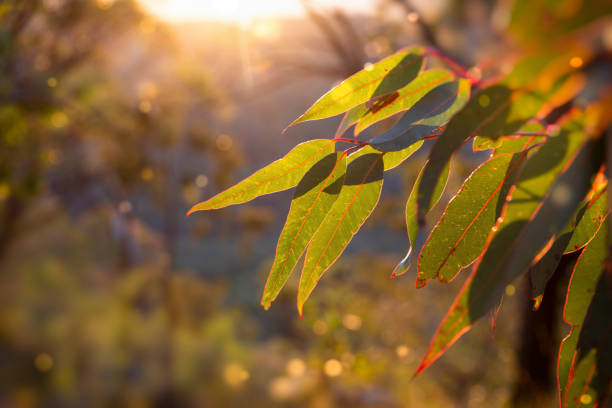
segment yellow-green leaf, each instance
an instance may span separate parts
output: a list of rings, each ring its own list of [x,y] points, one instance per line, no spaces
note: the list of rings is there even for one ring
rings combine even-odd
[[[383,155],[371,153],[361,156],[351,161],[348,165],[343,187],[337,200],[336,200],[313,237],[307,251],[299,286],[297,306],[301,316],[303,305],[323,274],[337,259],[368,217],[378,202],[383,182]]]
[[[272,163],[230,188],[201,203],[197,204],[190,209],[187,215],[197,211],[216,209],[249,201],[259,196],[285,190],[293,187],[297,184],[312,165],[330,153],[334,152],[335,145],[334,141],[323,139],[316,139],[299,144],[282,158]]]
[[[391,116],[399,112],[404,111],[409,109],[429,92],[435,88],[454,79],[454,75],[450,72],[445,70],[435,69],[426,71],[422,73],[407,85],[386,97],[379,100],[370,107],[367,112],[362,115],[357,124],[355,130],[356,135],[368,127],[375,123]],[[456,96],[457,92],[453,94]]]
[[[389,94],[403,87],[417,77],[423,65],[423,50],[419,48],[413,48],[397,53],[363,69],[345,80],[320,98],[302,115],[289,126],[305,121],[325,118],[337,115],[372,99]]]
[[[288,216],[278,242],[275,259],[268,278],[261,303],[267,309],[280,291],[312,237],[341,191],[346,171],[346,155],[342,153],[331,153],[315,164],[304,176],[296,187]]]

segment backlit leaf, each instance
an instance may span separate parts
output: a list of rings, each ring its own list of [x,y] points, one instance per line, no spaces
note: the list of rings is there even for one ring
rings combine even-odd
[[[581,178],[591,171],[590,155],[592,146],[586,144],[577,156],[576,152],[584,138],[583,120],[570,120],[556,136],[552,137],[536,152],[527,161],[502,216],[504,220],[498,225],[486,250],[473,274],[466,282],[436,333],[428,351],[419,368],[419,372],[431,364],[452,344],[471,327],[472,323],[484,315],[498,302],[505,287],[527,268],[534,257],[552,236],[559,232],[567,223],[586,193],[581,191],[581,187],[577,186],[576,190],[569,190],[569,195],[561,194],[567,191],[567,183],[573,184],[574,178]],[[572,164],[547,195],[549,189],[568,162]],[[546,197],[540,207],[538,204]]]
[[[421,179],[423,168],[416,179],[409,197],[406,204],[406,222],[410,246],[406,255],[394,269],[392,273],[392,277],[399,276],[409,271],[413,264],[414,254],[414,249],[417,238],[421,231],[418,224],[416,214],[416,201],[417,193]],[[442,176],[438,179],[433,198],[430,204],[429,210],[434,207],[439,200],[446,186],[450,170],[450,160],[446,168],[442,173]]]
[[[361,104],[352,108],[344,114],[341,122],[334,136],[335,138],[339,138],[353,125],[358,122],[361,117],[366,113],[368,109],[365,104]]]
[[[259,196],[284,190],[295,187],[310,167],[321,159],[334,151],[334,141],[323,139],[316,139],[299,144],[282,158],[272,163],[235,185],[211,198],[192,207],[186,215],[198,211],[216,209],[249,201]]]
[[[500,213],[511,183],[518,172],[524,154],[516,156],[512,154],[504,154],[492,158],[476,169],[465,182],[458,194],[450,201],[442,217],[431,233],[419,256],[418,264],[417,287],[423,287],[428,280],[436,277],[442,282],[447,282],[454,278],[459,271],[468,266],[482,253],[491,229],[495,225]]]
[[[261,303],[267,309],[280,291],[312,237],[327,213],[339,195],[344,179],[346,170],[346,156],[342,153],[331,153],[313,166],[304,176],[297,186],[294,193],[291,207],[277,245],[276,256],[268,278]]]
[[[325,118],[337,115],[374,98],[389,94],[405,86],[417,77],[423,64],[422,48],[415,48],[399,52],[372,65],[356,73],[325,94],[318,100],[302,115],[289,126],[305,121]]]
[[[363,130],[375,123],[391,116],[399,112],[409,109],[429,92],[439,86],[454,79],[454,75],[450,72],[445,70],[433,69],[422,73],[407,85],[400,89],[395,93],[381,99],[371,106],[365,114],[360,118],[355,130],[355,134],[359,134]],[[456,87],[452,96],[454,100],[457,94]],[[442,96],[448,98],[448,94]]]
[[[432,90],[406,112],[394,127],[373,139],[369,142],[373,147],[381,151],[393,151],[402,149],[420,139],[438,131],[440,127],[449,121],[451,117],[465,105],[469,97],[470,87],[469,80],[460,80],[443,84]]]
[[[548,98],[564,81],[555,81],[567,72],[559,69],[551,71],[546,67],[556,61],[550,55],[542,54],[521,61],[501,83],[486,88],[468,102],[466,106],[453,117],[443,133],[436,141],[430,153],[429,160],[423,176],[425,182],[420,187],[417,202],[419,219],[423,218],[432,195],[433,183],[439,176],[446,163],[468,138],[475,135],[496,139],[502,136],[511,135],[521,128],[525,122],[533,117]]]
[[[605,188],[599,190],[595,197],[588,200],[584,203],[574,216],[572,220],[565,228],[555,239],[550,248],[535,264],[530,267],[529,274],[534,302],[534,308],[538,309],[541,303],[546,285],[549,280],[555,272],[564,253],[569,253],[580,249],[587,244],[597,231],[607,212],[607,196]]]
[[[387,153],[383,155],[384,171],[387,171],[394,168],[398,166],[411,156],[415,152],[423,145],[423,141],[419,141],[401,150]],[[370,146],[365,146],[350,155],[349,156],[349,162],[357,158],[367,154],[379,154],[380,152]]]
[[[558,376],[561,401],[563,407],[596,406],[603,395],[608,389],[612,375],[612,359],[609,351],[612,346],[612,325],[609,314],[612,309],[612,282],[608,273],[605,273],[605,262],[608,251],[608,224],[604,222],[593,239],[589,243],[580,256],[570,280],[564,312],[564,320],[572,326],[570,334],[563,341],[560,348],[558,366]]]
[[[303,305],[323,274],[337,259],[368,217],[378,202],[383,182],[383,155],[371,153],[361,156],[351,161],[348,165],[343,187],[337,200],[336,200],[313,237],[307,251],[298,291],[298,309],[301,316]]]

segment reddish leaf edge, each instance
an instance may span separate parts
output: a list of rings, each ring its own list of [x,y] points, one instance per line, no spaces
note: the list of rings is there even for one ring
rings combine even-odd
[[[493,198],[503,187],[510,178],[523,162],[526,155],[530,149],[526,149],[536,136],[532,136],[526,143],[523,148],[519,157],[509,170],[496,188],[488,198],[467,226],[457,241],[449,251],[433,277],[428,279],[419,279],[418,277],[421,257],[420,253],[417,259],[417,276],[415,284],[417,289],[424,287],[426,283],[433,279],[437,279],[444,284],[451,282],[458,276],[460,272],[474,263],[480,258],[488,246],[484,246],[480,254],[470,263],[462,266],[458,272],[450,279],[446,280],[440,277],[439,273],[449,258],[454,252],[469,230],[488,205]],[[430,233],[423,247],[428,244],[432,234],[445,217],[450,201],[449,202],[442,215]],[[468,179],[477,171],[495,156],[492,156],[476,168],[468,178]],[[465,185],[465,181],[461,188],[455,197],[463,191]],[[504,153],[504,155],[513,155],[517,153]]]
[[[319,278],[313,287],[306,295],[304,302],[300,304],[298,296],[297,303],[296,301],[299,316],[301,320],[303,316],[303,306],[314,290],[323,275],[336,261],[342,254],[350,242],[352,238],[350,238],[341,250],[336,258],[331,262],[327,268],[323,270]],[[315,270],[324,254],[326,253],[329,246],[338,229],[352,205],[353,205],[364,183],[362,183],[353,196],[343,215],[338,222],[338,224],[332,235],[329,239],[326,247],[317,261],[313,270]],[[381,153],[377,159],[368,170],[363,179],[366,180],[379,161],[383,159],[384,153]],[[371,213],[371,211],[355,231],[359,231]],[[372,212],[377,205],[381,194],[379,194],[378,198],[372,209]],[[298,294],[300,290],[302,282],[300,278],[300,283],[298,287]],[[307,256],[310,249],[309,246],[307,250]]]
[[[309,208],[300,225],[293,239],[289,249],[285,255],[281,267],[283,270],[289,257],[289,256],[293,250],[294,245],[315,206],[324,190],[328,187],[328,182],[341,162],[347,155],[347,151],[344,151],[334,166],[330,173],[326,178],[322,187],[318,192],[315,199]],[[260,302],[266,311],[269,309],[276,298],[276,296],[267,303],[264,302],[265,292]],[[270,283],[271,275],[269,274],[264,288],[267,288],[269,284],[277,283],[280,276],[276,276],[274,280]],[[278,246],[280,243],[280,239],[277,243],[276,254],[278,254]],[[285,283],[287,279],[288,279],[292,272],[292,270],[285,279]]]

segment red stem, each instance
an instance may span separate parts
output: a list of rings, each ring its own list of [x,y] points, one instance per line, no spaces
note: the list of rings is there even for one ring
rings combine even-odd
[[[335,141],[339,141],[349,143],[360,145],[366,145],[369,143],[359,140],[355,139],[343,138],[336,138],[332,139]]]
[[[473,77],[466,68],[449,57],[443,54],[441,51],[434,47],[429,46],[425,48],[425,52],[434,57],[439,59],[456,71],[462,76],[470,80],[472,84],[477,84],[481,81],[478,79]]]

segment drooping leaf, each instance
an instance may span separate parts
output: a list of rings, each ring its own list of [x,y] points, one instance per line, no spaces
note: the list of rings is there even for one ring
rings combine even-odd
[[[423,145],[423,141],[419,141],[399,151],[390,152],[383,155],[384,171],[390,170],[398,166],[411,156],[414,153]],[[379,154],[380,152],[370,146],[365,146],[349,155],[349,162],[364,155],[371,154]]]
[[[419,220],[423,218],[427,204],[431,200],[433,184],[452,155],[470,136],[477,135],[494,139],[507,135],[511,135],[522,127],[524,123],[535,115],[551,94],[563,84],[563,76],[567,71],[556,69],[552,72],[546,67],[555,62],[555,56],[543,53],[519,62],[512,72],[502,81],[483,90],[468,102],[466,106],[453,117],[443,133],[436,141],[430,153],[429,160],[423,176],[424,182],[420,187],[417,202]]]
[[[325,94],[318,100],[302,115],[289,126],[305,121],[325,118],[337,115],[375,98],[389,94],[403,87],[417,77],[423,64],[422,48],[414,48],[399,52],[359,71]]]
[[[580,249],[585,246],[597,231],[607,212],[607,197],[604,187],[592,198],[584,203],[574,216],[571,221],[565,228],[555,239],[551,246],[541,258],[533,265],[529,268],[529,274],[534,302],[534,309],[538,309],[541,303],[546,285],[555,272],[564,253],[569,253]]]
[[[428,280],[436,277],[442,282],[447,282],[453,279],[459,271],[468,266],[483,252],[486,241],[500,214],[507,193],[525,155],[502,154],[491,158],[476,169],[465,182],[458,194],[450,201],[442,217],[431,233],[419,256],[418,263],[417,287],[423,287]]]
[[[571,239],[565,249],[564,253],[569,253],[583,248],[593,237],[605,217],[608,210],[607,193],[607,188],[605,185],[589,203],[584,214],[573,230]]]
[[[416,179],[406,204],[406,221],[410,247],[409,248],[406,255],[398,264],[394,269],[392,273],[392,277],[397,277],[407,272],[413,265],[415,243],[419,234],[422,233],[417,222],[416,213],[416,198],[419,184],[421,181],[422,169]],[[447,183],[450,172],[450,160],[446,168],[442,173],[442,176],[438,179],[434,194],[429,210],[434,207],[441,197]]]
[[[596,406],[609,388],[612,377],[612,357],[609,351],[612,346],[612,323],[609,314],[612,309],[612,281],[605,271],[605,262],[608,252],[608,224],[604,221],[593,239],[589,243],[580,256],[570,280],[564,312],[564,320],[571,325],[571,331],[561,344],[558,365],[558,375],[561,404],[563,407]]]
[[[197,211],[216,209],[249,201],[259,196],[285,190],[295,186],[313,164],[334,151],[334,142],[326,139],[316,139],[299,144],[282,158],[261,169],[232,187],[216,195],[208,200],[195,205],[190,209],[187,215]]]
[[[449,121],[451,117],[465,105],[469,97],[470,87],[469,80],[460,80],[443,84],[432,90],[406,112],[394,127],[380,135],[370,141],[371,145],[378,150],[386,152],[399,150],[429,135],[438,131],[440,127]]]
[[[454,79],[454,75],[450,71],[436,69],[423,72],[411,82],[396,92],[386,97],[381,99],[371,106],[365,114],[360,118],[355,130],[355,134],[358,134],[365,129],[375,123],[391,116],[399,112],[409,109],[429,92],[437,87]],[[455,91],[453,97],[456,97],[457,92]]]
[[[314,234],[307,251],[298,291],[298,309],[301,316],[304,304],[324,272],[334,263],[371,213],[378,201],[381,192],[383,181],[383,155],[371,153],[361,156],[349,162],[343,186],[339,196]]]
[[[261,303],[267,309],[280,291],[312,237],[338,196],[342,187],[346,171],[346,156],[342,153],[332,153],[319,161],[308,171],[297,185],[286,221],[278,242],[275,259],[268,278]]]
[[[528,159],[502,215],[503,220],[492,233],[489,244],[477,267],[463,287],[439,328],[418,370],[420,372],[434,361],[452,344],[471,327],[472,323],[484,315],[498,302],[505,287],[527,268],[531,261],[547,242],[566,225],[586,193],[581,191],[580,183],[590,184],[581,179],[577,183],[573,178],[582,178],[592,171],[591,153],[593,145],[584,144],[578,155],[576,151],[584,139],[583,120],[568,120],[558,135],[552,137]],[[555,183],[557,176],[568,163],[572,164]],[[576,185],[576,190],[568,190],[568,185]],[[550,194],[546,195],[553,182]]]

